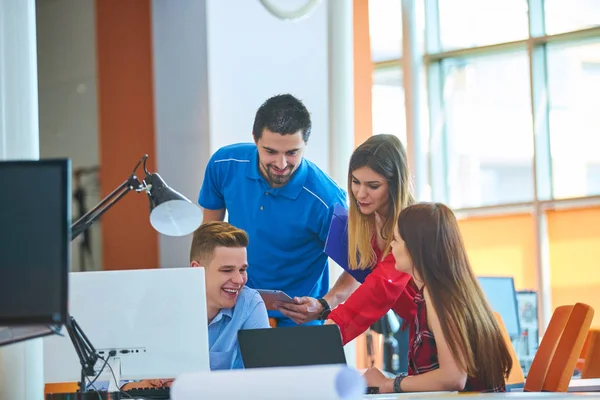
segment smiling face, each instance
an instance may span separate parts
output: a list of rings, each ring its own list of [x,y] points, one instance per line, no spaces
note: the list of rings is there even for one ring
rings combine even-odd
[[[268,182],[271,187],[281,187],[288,183],[292,176],[299,166],[302,160],[304,150],[306,145],[304,141],[302,131],[291,134],[281,134],[272,132],[265,127],[260,137],[256,141],[259,154],[259,165],[261,174]]]
[[[246,247],[224,247],[220,246],[215,248],[211,259],[204,266],[202,261],[194,260],[189,264],[193,267],[198,267],[203,266],[205,269],[205,280],[206,286],[207,306],[209,313],[209,319],[214,318],[218,311],[224,308],[231,308],[235,306],[239,293],[248,280],[247,271],[248,265]]]
[[[356,169],[352,173],[352,182],[351,187],[352,193],[357,202],[358,207],[361,213],[366,215],[370,215],[375,212],[382,216],[386,215],[389,199],[389,189],[388,184],[385,178],[368,167],[364,166]]]

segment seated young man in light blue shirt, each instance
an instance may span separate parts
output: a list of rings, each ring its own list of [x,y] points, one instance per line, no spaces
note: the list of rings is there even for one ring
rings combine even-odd
[[[190,252],[190,267],[205,267],[205,279],[207,302],[208,330],[210,366],[211,370],[244,368],[237,338],[237,334],[240,329],[248,329],[269,328],[269,322],[265,305],[257,291],[245,286],[248,279],[248,268],[246,248],[249,244],[246,232],[226,222],[210,222],[202,225],[194,232]],[[121,390],[146,387],[158,387],[170,384],[171,380],[152,379],[126,383]],[[94,383],[97,390],[106,390],[108,383]]]
[[[245,286],[248,279],[246,246],[248,246],[248,236],[244,231],[224,222],[210,222],[202,225],[194,234],[190,254],[190,267],[205,267],[205,274],[207,301],[208,330],[211,370],[244,368],[236,335],[240,329],[269,328],[269,323],[265,305],[258,292]]]

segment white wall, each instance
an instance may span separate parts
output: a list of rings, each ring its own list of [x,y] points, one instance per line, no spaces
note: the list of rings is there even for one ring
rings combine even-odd
[[[195,202],[200,189],[206,164],[211,154],[219,148],[227,144],[252,141],[252,126],[256,110],[267,98],[280,93],[291,93],[304,101],[312,116],[313,128],[306,156],[327,172],[329,159],[327,27],[327,3],[321,4],[308,18],[295,22],[284,22],[269,14],[257,0],[180,0],[176,2],[153,0],[152,6],[156,131],[159,172],[169,184]],[[181,238],[160,237],[160,266],[172,267],[187,265],[190,237]],[[298,0],[284,0],[291,3]]]
[[[215,150],[224,145],[244,141],[252,141],[251,131],[256,110],[267,98],[280,93],[291,93],[302,100],[312,115],[313,129],[306,155],[327,172],[329,147],[328,132],[328,104],[327,11],[326,2],[322,2],[308,17],[297,21],[282,21],[273,16],[256,0],[207,0],[208,69],[209,73],[211,150]],[[291,9],[297,4],[303,4],[304,0],[279,0],[273,3],[283,4]]]
[[[39,91],[39,136],[40,158],[69,157],[72,161],[72,168],[97,166],[99,162],[98,142],[97,91],[95,24],[95,0],[38,0],[36,4],[37,22],[38,83]],[[99,191],[95,174],[84,176],[83,182],[88,194],[86,201],[88,209],[99,203]],[[101,266],[101,225],[98,221],[91,229],[94,264],[98,270]],[[72,250],[72,270],[80,270],[78,241],[75,241]],[[129,171],[124,171],[124,179]]]
[[[157,170],[169,185],[196,202],[208,157],[221,146],[237,142],[252,141],[251,131],[256,110],[267,98],[280,93],[290,93],[303,100],[312,115],[313,129],[306,155],[326,172],[330,172],[330,161],[339,162],[330,157],[330,122],[329,95],[328,22],[327,0],[320,3],[307,18],[295,21],[283,21],[270,14],[257,0],[152,0],[152,24]],[[94,0],[38,0],[38,20],[40,100],[40,150],[42,157],[72,157],[74,168],[98,165],[98,137],[94,10]],[[160,265],[166,267],[187,266],[190,237],[172,238],[160,235]],[[100,223],[93,226],[96,263],[101,266]],[[306,0],[270,0],[288,9],[294,9]],[[92,207],[100,200],[96,196],[89,199],[88,206]],[[75,245],[73,251],[74,267],[78,261],[78,250]]]
[[[270,96],[281,93],[291,93],[303,100],[312,115],[313,129],[306,156],[326,171],[329,167],[327,3],[323,2],[307,18],[297,21],[282,21],[273,16],[256,0],[153,0],[152,24],[156,130],[157,170],[168,184],[196,202],[207,160],[215,150],[226,144],[252,140],[251,132],[255,110]],[[40,157],[71,157],[74,168],[99,165],[94,8],[94,0],[39,0],[37,9],[40,106]],[[190,237],[174,238],[160,236],[160,262],[162,266],[187,266]],[[100,221],[92,227],[94,257],[96,266],[101,266]],[[88,209],[100,200],[94,175],[89,175],[85,183],[91,193],[87,200]],[[79,270],[78,246],[73,246],[73,269]],[[303,2],[299,0],[282,0],[285,6],[291,8]]]
[[[152,0],[152,24],[154,79],[154,92],[156,131],[157,170],[168,184],[196,203],[205,168],[211,153],[209,139],[209,100],[206,51],[205,0],[180,0],[174,1]],[[191,235],[185,237],[177,238],[160,235],[160,265],[164,267],[180,267],[189,265],[189,250]]]

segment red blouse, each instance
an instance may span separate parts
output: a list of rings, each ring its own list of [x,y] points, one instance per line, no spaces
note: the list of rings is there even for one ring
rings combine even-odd
[[[391,253],[381,260],[382,253],[374,243],[373,248],[379,261],[371,273],[366,277],[364,282],[358,287],[344,303],[337,306],[330,314],[328,318],[333,320],[340,328],[344,345],[363,333],[366,329],[392,309],[406,321],[412,321],[416,308],[413,299],[416,291],[414,286],[408,284],[411,279],[410,275],[395,270],[395,259]]]

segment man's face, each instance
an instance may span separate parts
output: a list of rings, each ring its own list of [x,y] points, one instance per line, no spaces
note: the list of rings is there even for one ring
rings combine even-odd
[[[209,307],[216,309],[231,308],[235,306],[239,293],[247,281],[247,253],[245,247],[216,247],[212,259],[207,265],[202,265],[205,269],[205,277],[207,301]],[[202,266],[197,261],[192,261],[191,267]]]
[[[306,145],[302,136],[302,130],[292,134],[287,134],[283,135],[272,132],[265,128],[261,136],[256,142],[259,154],[259,162],[261,174],[267,180],[271,187],[280,187],[285,185],[290,179],[302,161],[303,153]]]

